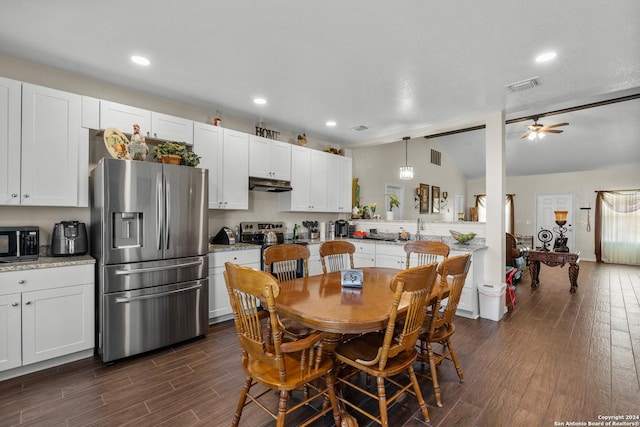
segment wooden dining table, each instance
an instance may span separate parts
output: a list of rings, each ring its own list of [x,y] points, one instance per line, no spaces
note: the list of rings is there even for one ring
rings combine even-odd
[[[361,288],[342,287],[340,271],[301,278],[281,285],[280,293],[276,300],[276,308],[279,313],[297,320],[315,330],[326,332],[325,350],[332,351],[339,342],[343,334],[358,334],[383,330],[387,324],[393,296],[390,286],[392,278],[401,270],[392,268],[372,267],[360,268],[363,272],[363,282]],[[439,277],[432,293],[432,299],[438,296]],[[399,314],[406,310],[406,303],[400,302]],[[448,295],[448,289],[443,289],[444,296]]]

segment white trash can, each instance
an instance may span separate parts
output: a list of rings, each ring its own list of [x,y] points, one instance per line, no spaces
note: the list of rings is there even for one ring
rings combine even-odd
[[[506,284],[498,284],[484,283],[478,287],[480,311],[480,317],[496,321],[500,321],[505,312],[505,298]]]

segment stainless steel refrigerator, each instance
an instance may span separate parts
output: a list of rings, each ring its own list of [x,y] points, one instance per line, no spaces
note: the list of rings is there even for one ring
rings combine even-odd
[[[104,158],[91,173],[91,254],[97,259],[97,351],[104,363],[169,345],[206,334],[208,324],[208,171],[204,169],[155,163]]]

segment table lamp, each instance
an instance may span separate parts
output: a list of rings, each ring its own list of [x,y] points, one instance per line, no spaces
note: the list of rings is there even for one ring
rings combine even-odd
[[[558,233],[558,237],[556,239],[554,243],[554,252],[569,252],[569,248],[566,246],[568,239],[564,234],[568,230],[565,226],[567,221],[567,217],[568,211],[554,211],[555,217],[555,221],[558,227],[554,227],[554,231]]]

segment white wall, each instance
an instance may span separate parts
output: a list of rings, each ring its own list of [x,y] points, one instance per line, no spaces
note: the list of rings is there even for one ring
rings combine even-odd
[[[515,233],[536,236],[535,224],[536,220],[536,196],[540,194],[565,193],[573,193],[575,208],[573,230],[575,234],[575,250],[579,250],[581,259],[589,261],[595,261],[594,246],[595,191],[601,190],[632,189],[640,188],[640,168],[625,168],[556,174],[510,177],[506,178],[506,192],[515,194]],[[485,179],[468,180],[469,206],[472,206],[471,195],[485,193]],[[583,207],[588,202],[592,208],[590,214],[592,227],[590,232],[586,232],[586,211],[581,211],[579,207]],[[534,244],[540,244],[534,239]]]
[[[352,149],[353,165],[353,175],[358,178],[361,189],[361,204],[378,203],[378,212],[384,219],[384,200],[385,184],[391,184],[404,187],[403,217],[395,219],[411,220],[420,217],[429,222],[453,219],[454,201],[454,195],[459,194],[466,196],[466,180],[464,176],[456,167],[437,142],[421,138],[416,138],[408,141],[408,164],[414,168],[414,176],[413,180],[403,181],[399,179],[399,168],[405,164],[405,145],[404,141],[364,148],[356,148]],[[428,184],[430,188],[434,185],[440,187],[440,192],[448,191],[448,203],[441,210],[442,214],[420,214],[419,208],[414,200],[414,191],[421,183]],[[431,147],[442,153],[441,166],[431,164]]]

